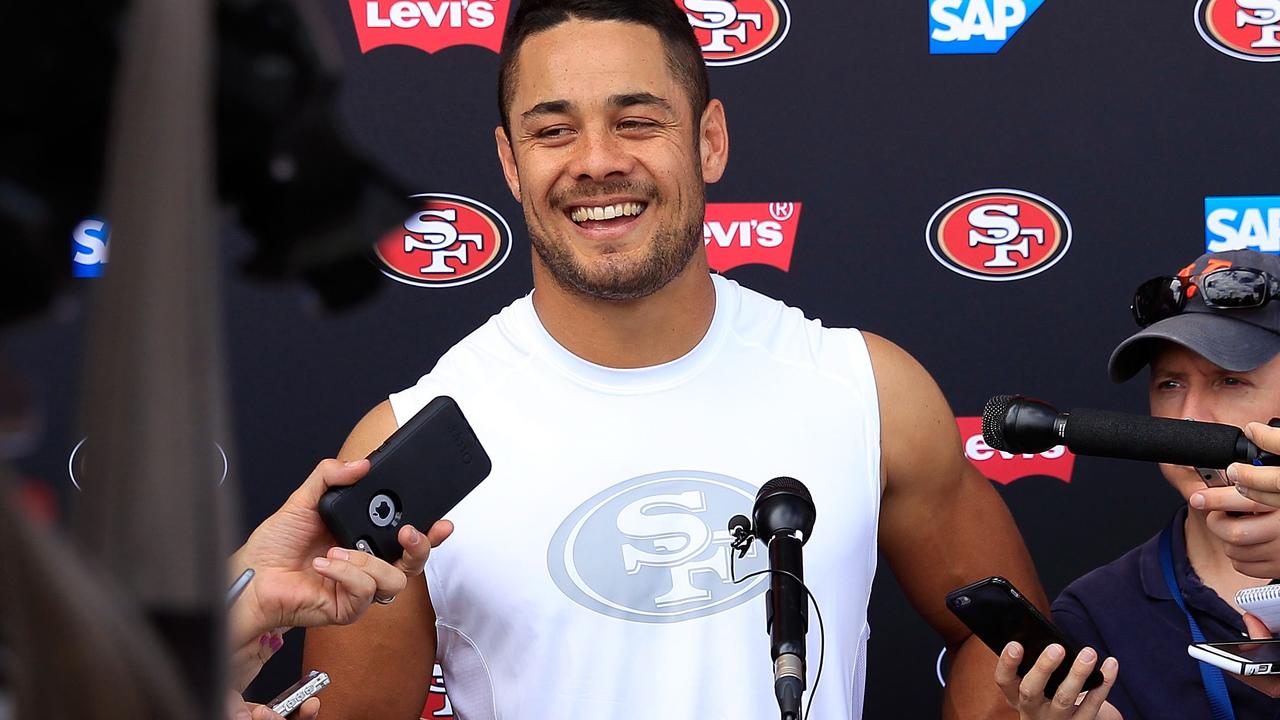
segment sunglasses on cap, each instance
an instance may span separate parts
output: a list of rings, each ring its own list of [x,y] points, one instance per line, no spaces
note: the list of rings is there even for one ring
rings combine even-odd
[[[1139,326],[1144,328],[1154,323],[1181,313],[1185,309],[1187,300],[1198,288],[1207,307],[1219,310],[1245,309],[1261,307],[1280,295],[1280,280],[1261,270],[1241,267],[1233,267],[1208,272],[1197,279],[1189,277],[1159,276],[1142,283],[1135,291],[1131,308],[1135,320]]]

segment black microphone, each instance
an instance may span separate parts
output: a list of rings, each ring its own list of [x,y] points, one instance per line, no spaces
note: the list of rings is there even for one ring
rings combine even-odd
[[[770,570],[770,588],[766,594],[767,628],[771,638],[771,656],[774,662],[774,687],[783,720],[799,720],[801,697],[806,687],[805,664],[805,643],[808,621],[808,604],[803,582],[802,547],[812,532],[816,511],[810,492],[800,481],[787,477],[777,477],[767,482],[758,492],[752,512],[754,534],[767,544]]]
[[[984,439],[991,448],[1013,453],[1037,453],[1062,444],[1075,453],[1082,455],[1141,460],[1206,468],[1224,468],[1235,462],[1280,465],[1280,456],[1263,451],[1245,437],[1240,428],[1224,424],[1162,418],[1083,408],[1063,413],[1044,402],[1018,395],[1000,395],[990,399],[984,408],[982,426]]]

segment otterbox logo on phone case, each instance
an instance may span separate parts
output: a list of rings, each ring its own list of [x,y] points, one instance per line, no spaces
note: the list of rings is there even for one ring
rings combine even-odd
[[[724,611],[761,594],[767,588],[766,574],[740,584],[732,584],[730,561],[732,537],[724,526],[734,514],[749,514],[758,489],[736,478],[699,471],[672,471],[641,476],[619,483],[582,503],[558,528],[548,549],[548,569],[558,588],[577,603],[599,613],[630,621],[657,623],[679,622]],[[738,578],[765,568],[764,557],[753,548],[746,557],[735,563]]]

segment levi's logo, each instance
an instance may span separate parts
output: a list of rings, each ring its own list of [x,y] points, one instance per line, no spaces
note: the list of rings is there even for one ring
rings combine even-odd
[[[1021,279],[1044,271],[1060,260],[1071,244],[1071,226],[1064,212],[1047,199],[1025,191],[1008,189],[989,189],[966,194],[950,200],[933,214],[927,227],[926,238],[930,253],[944,266],[956,273],[979,280],[1002,281]]]
[[[1280,0],[1198,0],[1195,17],[1197,29],[1204,40],[1220,52],[1235,58],[1255,62],[1269,62],[1280,61]]]
[[[957,423],[964,446],[965,457],[986,477],[993,481],[1006,485],[1020,479],[1033,476],[1046,476],[1070,483],[1075,457],[1065,446],[1057,446],[1040,453],[1013,454],[992,449],[982,437],[982,417],[956,417]]]
[[[704,224],[704,241],[710,267],[719,273],[742,265],[753,264],[771,265],[785,272],[789,271],[802,205],[797,202],[775,202],[771,203],[707,203]]]
[[[449,47],[461,45],[476,45],[499,53],[511,0],[385,0],[348,0],[362,54],[386,45],[405,45],[430,53]]]
[[[700,44],[707,66],[727,66],[743,64],[763,57],[781,44],[789,31],[790,15],[785,0],[676,0],[677,4],[684,10]]]
[[[422,202],[421,210],[405,220],[402,227],[390,232],[375,244],[374,253],[384,274],[398,282],[427,287],[450,287],[473,282],[495,271],[509,255],[512,235],[506,220],[493,209],[475,200],[461,196],[439,193],[428,193],[410,196]]]

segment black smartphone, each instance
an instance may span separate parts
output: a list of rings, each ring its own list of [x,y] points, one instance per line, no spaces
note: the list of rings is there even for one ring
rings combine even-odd
[[[1082,648],[1070,643],[1005,577],[993,576],[953,591],[946,596],[946,606],[998,656],[1009,642],[1017,641],[1024,647],[1024,655],[1017,672],[1021,678],[1031,669],[1043,651],[1051,644],[1056,643],[1066,649],[1066,657],[1050,677],[1044,689],[1044,695],[1050,699],[1068,674],[1071,665]],[[1105,679],[1096,667],[1084,683],[1083,689],[1088,690],[1100,685]]]
[[[403,553],[397,538],[399,528],[408,522],[424,533],[484,480],[492,469],[490,459],[455,401],[445,395],[434,399],[388,438],[385,443],[367,457],[371,464],[368,474],[353,485],[330,489],[321,498],[318,511],[340,545],[372,554],[388,562],[395,562]]]

